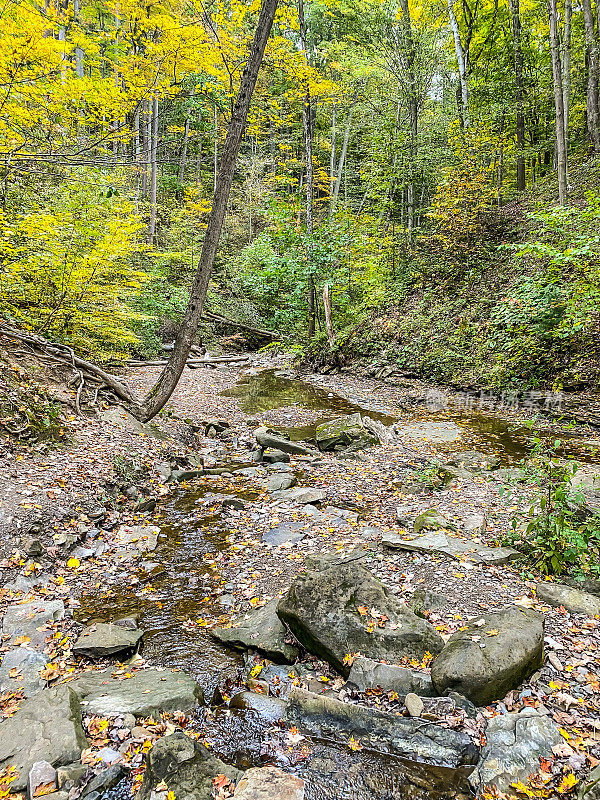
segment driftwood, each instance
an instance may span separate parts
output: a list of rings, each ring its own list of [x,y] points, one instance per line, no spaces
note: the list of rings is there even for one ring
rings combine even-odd
[[[50,357],[54,361],[71,366],[80,383],[77,391],[76,404],[78,408],[86,373],[94,378],[99,379],[122,400],[129,404],[135,404],[135,399],[127,385],[111,374],[106,372],[98,366],[75,355],[72,349],[68,346],[50,342],[40,335],[25,332],[11,327],[4,322],[0,322],[0,335],[22,342]]]
[[[238,328],[251,334],[274,341],[278,339],[279,337],[276,333],[233,320],[205,309],[202,316],[206,321],[215,322],[232,327]]]

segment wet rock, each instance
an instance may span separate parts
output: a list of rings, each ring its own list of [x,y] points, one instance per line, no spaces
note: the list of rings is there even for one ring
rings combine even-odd
[[[137,502],[134,507],[134,512],[145,512],[152,511],[156,508],[157,500],[155,497],[147,497],[149,498],[142,499]]]
[[[406,718],[304,691],[295,686],[289,691],[286,720],[296,725],[301,731],[327,739],[343,737],[346,742],[350,735],[360,739],[365,736],[372,747],[393,753],[404,758],[455,767],[477,763],[478,749],[467,735],[432,723],[424,724],[422,720]]]
[[[536,586],[536,594],[540,600],[554,607],[564,606],[571,613],[593,616],[600,614],[600,597],[570,586],[548,582],[539,582]]]
[[[496,787],[502,792],[511,792],[511,784],[519,780],[526,781],[531,774],[538,774],[541,757],[552,759],[554,755],[552,748],[563,740],[558,729],[549,716],[541,715],[534,709],[527,708],[518,713],[512,713],[496,716],[489,721],[485,732],[486,744],[482,750],[479,765],[469,778],[474,788]]]
[[[255,609],[234,621],[231,628],[213,628],[211,634],[222,643],[239,650],[255,649],[262,653],[268,658],[278,662],[294,663],[298,656],[298,649],[286,643],[285,639],[288,634],[287,630],[277,615],[278,600],[273,600],[262,607]]]
[[[219,775],[224,775],[231,781],[237,781],[241,775],[238,770],[226,764],[216,757],[202,744],[196,742],[182,733],[175,733],[157,740],[146,756],[146,769],[143,782],[138,795],[138,800],[163,799],[163,792],[156,787],[164,784],[180,800],[213,800],[213,779]],[[164,799],[168,795],[165,790]]]
[[[263,452],[262,461],[269,464],[280,463],[290,463],[290,457],[289,453],[276,449]]]
[[[500,460],[497,456],[473,450],[453,453],[451,457],[447,459],[446,463],[450,465],[465,469],[471,472],[480,472],[494,470],[500,466]]]
[[[421,716],[425,707],[422,699],[417,694],[410,692],[405,696],[405,706],[409,716],[417,718]]]
[[[157,544],[158,535],[161,531],[158,527],[150,525],[146,526],[133,526],[123,525],[118,530],[116,536],[116,540],[118,544],[127,547],[132,546],[139,550],[146,551],[151,551],[155,549]]]
[[[297,442],[292,442],[272,432],[267,427],[260,427],[254,431],[255,438],[260,446],[264,449],[270,448],[277,449],[286,453],[298,455],[314,455],[316,451],[312,448]]]
[[[113,669],[86,673],[68,684],[78,695],[85,713],[101,716],[112,716],[130,713],[137,717],[146,717],[153,716],[158,719],[163,711],[189,711],[204,700],[201,689],[194,679],[184,673],[151,668],[134,672],[133,677],[122,680],[112,676]]]
[[[81,797],[86,797],[93,792],[103,793],[114,787],[124,778],[127,773],[127,769],[121,764],[113,764],[92,778],[90,782],[86,785],[81,794]]]
[[[303,800],[305,795],[304,789],[305,783],[302,779],[281,770],[273,766],[267,766],[258,768],[252,768],[245,772],[237,785],[233,796],[239,800]]]
[[[266,485],[266,490],[269,492],[275,492],[288,489],[294,486],[296,482],[295,476],[283,473],[271,475],[269,478]]]
[[[57,773],[54,767],[48,761],[38,761],[33,764],[28,776],[29,790],[29,797],[32,798],[53,793],[58,788],[57,781]]]
[[[136,629],[129,629],[119,625],[98,623],[84,629],[72,647],[73,654],[87,657],[95,660],[108,657],[129,655],[138,649],[143,637],[143,632]]]
[[[286,701],[281,699],[248,691],[236,693],[230,702],[229,707],[233,709],[254,711],[261,719],[273,722],[276,722],[284,717],[287,707]]]
[[[14,692],[22,690],[26,697],[31,697],[45,687],[46,682],[39,674],[48,662],[48,658],[43,654],[22,647],[18,647],[4,654],[0,668],[0,692]]]
[[[319,489],[306,487],[297,487],[278,491],[273,493],[273,497],[301,505],[306,504],[313,504],[323,502],[327,497],[327,491],[323,489]]]
[[[378,441],[364,426],[360,413],[356,413],[346,416],[340,417],[317,426],[315,437],[319,451],[330,452],[342,450],[348,447],[367,446]]]
[[[454,530],[456,526],[434,507],[419,514],[415,520],[413,526],[414,532],[418,534],[422,531],[427,530],[431,530],[436,531],[441,529],[446,530]]]
[[[439,694],[456,691],[479,706],[484,706],[505,696],[508,691],[515,688],[541,666],[543,658],[544,619],[542,615],[530,610],[510,607],[498,612],[486,612],[478,619],[468,624],[467,628],[452,635],[441,652],[433,662],[431,671],[432,683]]]
[[[391,664],[385,664],[360,656],[353,661],[348,678],[348,682],[354,684],[361,692],[379,687],[385,692],[396,691],[400,696],[412,692],[420,696],[430,697],[434,695],[433,685],[429,674]]]
[[[48,632],[37,629],[63,619],[65,611],[63,602],[59,600],[47,601],[40,600],[13,606],[9,606],[4,615],[2,627],[2,633],[4,638],[10,637],[11,641],[20,636],[30,636],[31,646],[44,643]]]
[[[81,708],[78,696],[68,687],[63,685],[58,687],[44,690],[31,699],[25,700],[18,711],[0,725],[0,771],[11,765],[17,770],[19,776],[11,785],[11,791],[25,789],[30,771],[36,762],[47,762],[55,768],[79,760],[83,749],[88,747],[81,723]]]
[[[302,540],[307,536],[306,524],[302,522],[283,522],[269,530],[263,532],[262,538],[265,543],[274,547],[289,543],[294,543]]]
[[[405,656],[421,658],[426,652],[439,653],[443,646],[443,640],[430,624],[418,617],[402,603],[366,569],[355,560],[308,571],[295,579],[287,595],[280,601],[277,612],[301,643],[312,653],[326,660],[347,678],[350,669],[345,659],[349,653],[358,653],[372,659],[394,662]],[[381,626],[369,617],[369,609],[373,609],[386,618]]]

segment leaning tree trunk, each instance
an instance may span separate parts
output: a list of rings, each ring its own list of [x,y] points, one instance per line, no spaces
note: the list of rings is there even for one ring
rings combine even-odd
[[[555,107],[555,120],[557,168],[559,203],[565,206],[567,202],[567,162],[564,107],[562,73],[558,27],[557,0],[549,0],[548,8],[549,12],[550,44],[552,63]]]
[[[582,7],[584,19],[585,31],[586,52],[588,64],[586,115],[588,133],[595,153],[600,154],[600,117],[598,93],[599,89],[600,63],[598,42],[596,36],[591,0],[582,0]]]
[[[214,261],[226,212],[240,146],[245,129],[251,100],[278,4],[278,0],[263,0],[259,18],[248,60],[228,128],[217,179],[217,184],[199,263],[190,294],[188,305],[171,355],[158,381],[143,402],[134,410],[139,419],[146,421],[155,416],[169,399],[179,380],[186,363],[203,310]]]

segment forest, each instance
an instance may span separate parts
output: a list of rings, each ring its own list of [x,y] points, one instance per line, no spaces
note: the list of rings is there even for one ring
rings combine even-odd
[[[600,0],[5,0],[0,6],[0,800],[600,800]]]
[[[468,0],[424,3],[331,0],[278,6],[249,111],[207,299],[206,311],[274,332],[282,342],[332,362],[380,353],[419,375],[463,385],[506,389],[559,386],[575,388],[598,383],[598,294],[599,10],[590,3]],[[9,1],[1,17],[1,311],[6,320],[66,344],[100,361],[155,357],[181,322],[200,257],[226,135],[257,18],[258,3],[147,3],[131,0],[116,5],[80,2],[43,6]]]

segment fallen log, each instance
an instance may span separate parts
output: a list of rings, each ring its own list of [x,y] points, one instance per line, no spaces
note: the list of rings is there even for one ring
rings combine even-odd
[[[206,321],[215,322],[234,327],[260,337],[266,338],[272,341],[279,339],[279,336],[275,333],[271,331],[255,327],[248,324],[239,322],[207,310],[205,309],[203,313],[203,317]]]

